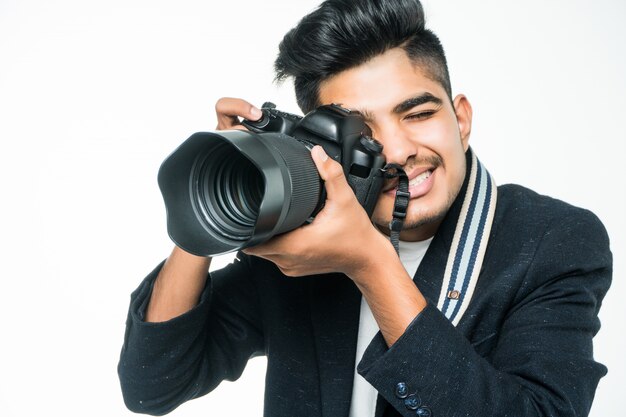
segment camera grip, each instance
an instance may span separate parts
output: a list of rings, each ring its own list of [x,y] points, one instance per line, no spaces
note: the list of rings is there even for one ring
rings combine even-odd
[[[380,194],[383,185],[384,179],[380,172],[380,170],[372,169],[369,176],[365,178],[355,175],[348,174],[348,182],[359,202],[364,208],[369,217],[372,215]]]

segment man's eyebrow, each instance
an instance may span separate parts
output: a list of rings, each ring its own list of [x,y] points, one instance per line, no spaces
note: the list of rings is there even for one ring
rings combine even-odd
[[[417,96],[405,100],[394,107],[393,113],[397,114],[401,114],[417,106],[427,103],[432,103],[438,105],[442,105],[442,100],[439,98],[429,93],[424,93]]]
[[[440,105],[444,102],[441,99],[435,96],[430,93],[424,93],[417,96],[412,97],[403,101],[394,107],[392,111],[395,114],[401,114],[417,106],[427,103],[432,103],[436,105]],[[366,109],[361,109],[356,108],[352,109],[358,111],[362,116],[366,122],[374,122],[374,117],[372,113]],[[334,103],[340,105],[344,105],[341,103]]]

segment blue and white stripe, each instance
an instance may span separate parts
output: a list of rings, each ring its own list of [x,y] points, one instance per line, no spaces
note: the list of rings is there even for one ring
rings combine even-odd
[[[488,241],[496,205],[497,195],[497,189],[493,179],[471,150],[471,164],[470,177],[448,258],[445,273],[437,306],[452,323],[456,326],[463,315],[470,301],[477,282]]]

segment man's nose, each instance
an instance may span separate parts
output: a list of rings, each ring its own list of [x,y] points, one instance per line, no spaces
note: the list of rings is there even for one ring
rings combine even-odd
[[[383,154],[385,155],[387,163],[395,163],[404,166],[410,158],[415,157],[418,151],[418,145],[414,138],[398,126],[391,124],[383,126],[378,126],[372,129],[374,138],[383,144]]]

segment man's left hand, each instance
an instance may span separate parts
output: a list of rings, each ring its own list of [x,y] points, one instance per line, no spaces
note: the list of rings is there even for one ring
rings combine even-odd
[[[392,246],[384,235],[377,230],[354,194],[347,181],[340,164],[327,156],[321,146],[315,146],[311,153],[320,176],[324,180],[327,197],[324,208],[317,214],[312,223],[275,237],[264,243],[242,250],[247,254],[257,256],[273,262],[286,276],[300,276],[334,272],[341,272],[353,278],[369,268],[387,254],[397,258]]]

